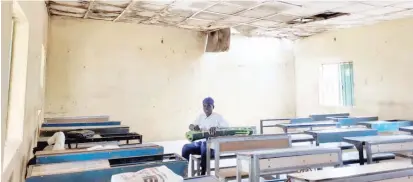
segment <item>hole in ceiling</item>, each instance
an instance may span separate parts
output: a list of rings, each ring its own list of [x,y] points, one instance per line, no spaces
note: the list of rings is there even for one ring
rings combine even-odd
[[[329,12],[326,12],[314,15],[308,17],[298,18],[288,22],[286,23],[291,24],[304,24],[306,23],[318,21],[325,20],[338,17],[340,16],[349,15],[349,13],[333,12],[327,11]]]

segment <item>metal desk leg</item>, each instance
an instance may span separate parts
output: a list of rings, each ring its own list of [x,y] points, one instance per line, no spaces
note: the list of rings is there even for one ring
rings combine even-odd
[[[263,124],[263,120],[260,120],[260,134],[263,134],[263,127],[264,129]]]
[[[288,128],[287,127],[283,127],[283,130],[286,135],[288,132]]]
[[[363,151],[364,153],[363,148],[363,144],[357,144],[356,146],[355,144],[357,151],[358,149],[359,157],[359,161],[360,165],[364,165],[364,156]]]
[[[192,154],[190,157],[191,166],[190,171],[190,172],[191,177],[194,177],[195,171],[194,162],[194,158]]]
[[[200,161],[197,161],[196,174],[199,176],[201,176],[201,168]]]
[[[207,142],[206,145],[207,145],[206,158],[206,175],[210,175],[210,165],[211,153],[210,148],[211,150],[211,143],[208,139],[206,142]]]
[[[367,160],[367,164],[372,164],[373,162],[372,157],[371,146],[372,145],[368,144],[366,146],[366,152]],[[364,157],[363,160],[364,162]]]

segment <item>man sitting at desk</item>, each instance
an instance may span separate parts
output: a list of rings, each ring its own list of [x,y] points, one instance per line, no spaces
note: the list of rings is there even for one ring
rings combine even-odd
[[[224,120],[222,116],[218,114],[213,112],[214,106],[214,100],[210,97],[208,97],[203,100],[203,108],[204,112],[194,121],[194,123],[189,125],[189,129],[192,131],[209,131],[210,135],[214,136],[216,133],[216,129],[219,128],[228,127],[228,123]],[[189,160],[189,156],[192,154],[201,155],[201,164],[200,162],[201,170],[201,175],[205,175],[206,171],[206,154],[207,148],[205,139],[201,139],[189,144],[185,144],[182,149],[182,155],[185,159]],[[211,149],[211,157],[213,157],[213,152]]]

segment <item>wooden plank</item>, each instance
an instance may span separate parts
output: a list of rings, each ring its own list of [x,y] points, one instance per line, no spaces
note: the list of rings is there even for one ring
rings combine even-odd
[[[239,141],[220,143],[219,145],[221,153],[222,152],[238,151],[245,150],[267,149],[269,149],[286,148],[290,146],[289,143],[289,139],[275,139],[271,140],[255,140]]]
[[[49,118],[45,118],[45,122],[48,123],[62,123],[79,122],[96,122],[109,121],[109,116],[105,116],[104,115],[100,116],[84,116],[66,117],[59,117]]]
[[[154,147],[158,147],[158,145],[154,144],[136,144],[132,145],[124,145],[119,147],[121,148],[109,149],[91,150],[87,150],[87,148],[82,148],[70,149],[54,151],[50,150],[51,151],[37,151],[35,155],[38,156],[49,155],[60,154],[79,153],[86,152],[103,151],[107,151],[124,149],[137,148]]]
[[[287,176],[297,179],[308,181],[318,181],[335,179],[339,179],[349,177],[368,175],[387,172],[398,170],[410,169],[413,170],[413,165],[407,162],[403,161],[396,161],[398,162],[379,163],[367,165],[337,168],[329,169],[324,169],[320,171],[307,172],[290,174]]]
[[[236,167],[232,167],[230,168],[226,168],[220,169],[218,175],[216,175],[220,178],[231,178],[236,177],[236,169],[237,171]],[[247,177],[248,175],[248,173],[246,172],[241,172],[241,176],[243,177]]]
[[[40,132],[50,132],[65,131],[82,130],[90,130],[97,129],[114,128],[124,128],[129,126],[121,125],[109,125],[107,126],[84,126],[66,127],[42,127],[40,130]]]
[[[57,174],[67,173],[71,173],[83,171],[94,170],[101,169],[110,168],[110,165],[108,160],[96,160],[92,161],[70,162],[61,163],[49,164],[37,165],[33,166],[31,173],[31,176],[39,176]]]
[[[299,156],[283,157],[277,158],[263,159],[259,160],[259,162],[260,170],[264,170],[269,169],[274,170],[284,168],[295,167],[299,168],[301,166],[305,166],[317,164],[340,163],[338,155],[340,153],[324,153],[326,154],[321,154],[303,155]]]

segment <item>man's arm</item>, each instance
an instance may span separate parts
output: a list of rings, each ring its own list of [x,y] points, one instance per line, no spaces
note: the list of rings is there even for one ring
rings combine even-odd
[[[192,131],[199,131],[200,130],[199,125],[199,116],[193,123],[189,125],[189,130]]]

